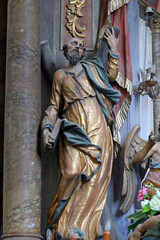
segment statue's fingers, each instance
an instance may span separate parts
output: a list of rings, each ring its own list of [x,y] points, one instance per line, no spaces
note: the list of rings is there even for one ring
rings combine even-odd
[[[54,139],[54,137],[51,133],[49,136],[49,140],[52,139]]]
[[[52,144],[56,141],[55,140],[54,138],[49,138],[49,141],[47,141],[51,144]]]
[[[44,148],[45,152],[47,152],[48,144],[47,142],[44,142]]]
[[[151,131],[149,135],[150,140],[154,135],[153,131]]]
[[[111,27],[112,35],[115,36],[114,30],[113,27]]]
[[[104,37],[108,42],[109,38],[104,35]]]
[[[52,146],[52,145],[49,141],[46,145],[46,149],[45,147],[46,150],[53,147]]]
[[[105,33],[107,36],[111,36],[111,31],[110,33],[109,29],[106,28]]]

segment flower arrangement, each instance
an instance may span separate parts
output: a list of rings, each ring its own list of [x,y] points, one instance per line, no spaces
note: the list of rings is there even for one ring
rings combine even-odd
[[[127,219],[132,219],[133,221],[128,227],[128,235],[130,231],[135,229],[137,225],[142,223],[146,221],[150,216],[155,215],[159,215],[160,213],[160,189],[153,187],[155,186],[151,183],[147,184],[144,185],[146,186],[141,187],[143,188],[139,190],[137,202],[141,202],[141,208],[140,210],[136,210],[135,213],[128,216]]]

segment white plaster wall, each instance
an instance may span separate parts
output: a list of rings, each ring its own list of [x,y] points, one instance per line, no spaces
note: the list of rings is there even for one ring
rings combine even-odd
[[[146,96],[140,96],[140,124],[141,128],[140,135],[143,139],[148,139],[148,136],[151,131],[152,129],[153,131],[153,102],[151,98],[149,96],[145,95]],[[142,70],[144,70],[144,59],[145,53],[144,55],[145,49],[145,35],[146,27],[145,25],[146,21],[142,20],[144,19],[139,18],[139,65]],[[148,68],[150,61],[152,64],[152,35],[151,31],[149,27],[147,27],[147,35],[146,54],[146,64],[145,68]],[[142,81],[142,78],[140,78],[140,81]]]

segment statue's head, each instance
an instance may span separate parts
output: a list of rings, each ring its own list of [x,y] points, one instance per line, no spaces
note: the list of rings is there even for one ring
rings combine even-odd
[[[80,39],[76,38],[71,38],[70,40],[65,43],[63,47],[64,55],[68,60],[70,64],[74,66],[75,65],[83,58],[85,54],[85,50],[83,42]]]

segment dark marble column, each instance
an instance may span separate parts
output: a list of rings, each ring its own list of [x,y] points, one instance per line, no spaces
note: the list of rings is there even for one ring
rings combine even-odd
[[[156,66],[156,76],[158,79],[160,85],[160,22],[157,21],[153,23],[153,59]],[[160,120],[160,96],[154,100],[154,105],[153,103],[154,109],[154,131],[156,135],[158,132],[158,128]]]
[[[39,142],[38,132],[40,121],[40,109],[41,105],[40,92],[40,0],[8,0],[8,12],[7,35],[7,51],[6,84],[5,107],[5,122],[4,145],[4,176],[3,219],[3,239],[10,239],[14,240],[21,239],[40,239],[40,221],[41,197],[40,193],[41,185],[41,164],[38,150]]]

